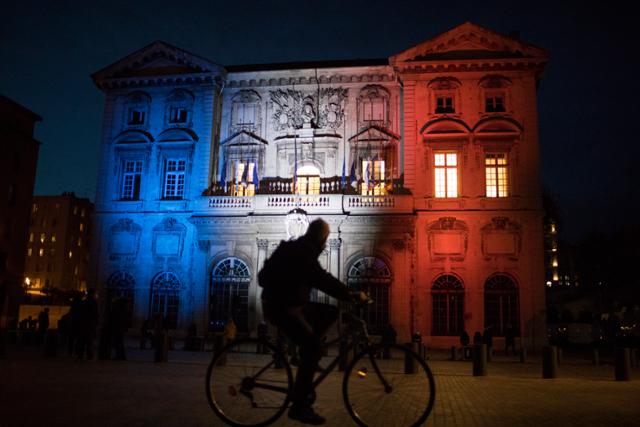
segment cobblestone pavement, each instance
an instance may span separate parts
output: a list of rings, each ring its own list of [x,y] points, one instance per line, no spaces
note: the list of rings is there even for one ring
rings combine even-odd
[[[0,427],[29,426],[216,426],[222,425],[209,408],[204,393],[204,378],[210,353],[170,352],[169,363],[153,363],[151,351],[128,349],[129,361],[78,361],[62,356],[55,359],[44,359],[36,348],[10,347],[8,359],[0,359]],[[632,382],[617,382],[613,380],[613,365],[592,366],[588,361],[566,357],[560,366],[557,379],[542,380],[540,360],[532,357],[526,365],[498,357],[490,364],[487,377],[472,377],[470,362],[445,361],[446,354],[429,362],[435,375],[437,387],[436,404],[426,426],[618,426],[637,425],[640,421],[640,368],[632,368]],[[319,388],[316,409],[327,418],[330,426],[354,426],[342,403],[341,375],[337,372],[330,375]],[[386,413],[385,420],[388,426],[398,425],[402,414]],[[285,415],[275,426],[293,426],[298,424],[287,419]]]

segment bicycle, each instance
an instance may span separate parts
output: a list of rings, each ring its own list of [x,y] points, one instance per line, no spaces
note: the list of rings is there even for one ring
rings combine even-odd
[[[433,376],[425,360],[410,348],[395,344],[371,344],[366,324],[361,315],[342,312],[342,316],[349,326],[346,332],[341,332],[337,338],[325,344],[326,348],[340,342],[342,350],[326,367],[317,372],[313,384],[313,391],[309,399],[312,404],[316,400],[315,389],[351,352],[360,347],[359,351],[345,369],[342,384],[343,401],[349,414],[358,425],[365,427],[388,424],[388,419],[383,415],[401,416],[405,421],[401,425],[418,426],[424,423],[432,410],[435,400],[435,385]],[[206,379],[206,391],[209,404],[217,416],[230,426],[266,426],[276,421],[289,406],[293,380],[292,370],[282,347],[259,338],[245,338],[232,341],[215,354],[208,367]]]

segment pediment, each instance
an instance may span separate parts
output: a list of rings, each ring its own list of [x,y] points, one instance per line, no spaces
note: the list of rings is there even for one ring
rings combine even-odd
[[[355,135],[348,139],[351,142],[363,142],[384,141],[382,142],[396,141],[400,139],[400,136],[389,130],[383,127],[375,125],[371,125],[362,130]]]
[[[250,131],[243,130],[233,134],[226,139],[221,142],[221,145],[227,146],[252,145],[256,145],[260,144],[268,145],[268,141],[264,139]]]
[[[530,44],[525,43],[514,37],[505,35],[470,22],[466,22],[454,28],[395,55],[390,58],[390,62],[393,66],[399,63],[410,62],[449,60],[455,60],[527,58],[547,59],[547,54],[544,50]]]
[[[94,82],[98,83],[106,79],[112,79],[151,76],[160,76],[182,74],[217,74],[221,75],[225,73],[223,67],[211,61],[161,41],[156,41],[145,47],[100,70],[92,75]]]

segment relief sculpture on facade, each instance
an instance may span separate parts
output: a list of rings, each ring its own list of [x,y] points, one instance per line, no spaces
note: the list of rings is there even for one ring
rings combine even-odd
[[[304,92],[291,89],[270,91],[270,98],[274,105],[274,112],[272,118],[273,127],[277,131],[281,131],[305,128],[339,129],[343,125],[345,105],[349,90],[338,86],[338,88],[323,88],[316,92]]]

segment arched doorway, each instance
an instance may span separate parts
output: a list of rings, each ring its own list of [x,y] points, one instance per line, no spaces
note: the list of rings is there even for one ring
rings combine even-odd
[[[161,272],[155,276],[152,281],[151,290],[150,317],[153,320],[156,316],[160,316],[168,329],[175,329],[177,325],[179,309],[181,284],[177,276],[172,272]]]
[[[464,288],[462,283],[456,276],[445,274],[440,276],[433,282],[432,291],[432,309],[433,319],[432,335],[437,336],[458,336],[464,329]]]
[[[364,257],[355,261],[348,270],[347,281],[348,286],[356,290],[363,291],[369,294],[374,301],[373,305],[368,308],[365,314],[365,320],[371,334],[381,334],[386,330],[389,325],[390,315],[390,297],[391,273],[386,263],[381,259],[374,257]]]
[[[227,321],[232,317],[236,324],[238,332],[248,332],[248,296],[251,277],[250,271],[246,263],[235,257],[228,257],[217,263],[212,271],[211,282],[209,297],[209,329],[212,331],[218,331],[222,330]]]
[[[508,325],[510,325],[517,334],[520,330],[519,313],[519,294],[517,285],[509,276],[501,274],[495,274],[487,279],[485,283],[484,298],[485,327],[491,326],[494,336],[504,336]]]
[[[114,300],[121,298],[125,300],[125,304],[127,311],[127,327],[132,327],[135,296],[135,279],[131,274],[124,271],[118,271],[111,274],[107,281],[106,292],[106,308],[107,312],[111,309],[111,305]]]

